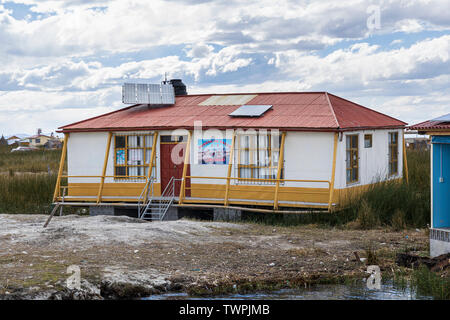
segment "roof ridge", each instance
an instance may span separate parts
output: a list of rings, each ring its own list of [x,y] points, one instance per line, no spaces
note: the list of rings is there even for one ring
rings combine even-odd
[[[340,124],[335,113],[333,105],[332,105],[328,95],[328,92],[325,92],[325,95],[330,108],[333,116],[336,122],[338,128],[340,128]]]
[[[392,119],[400,122],[404,124],[405,125],[409,124],[408,123],[388,115],[375,110],[361,105],[352,101],[349,100],[333,94],[331,93],[328,94],[332,95],[332,96],[337,98],[348,102],[361,108],[374,112],[378,114]]]
[[[278,92],[244,92],[224,93],[212,93],[194,94],[190,94],[182,96],[183,97],[204,96],[225,95],[249,95],[268,94],[320,94],[327,93],[324,91],[301,91],[303,92],[297,91],[299,92],[293,91],[289,91],[283,92],[285,91],[280,91]]]

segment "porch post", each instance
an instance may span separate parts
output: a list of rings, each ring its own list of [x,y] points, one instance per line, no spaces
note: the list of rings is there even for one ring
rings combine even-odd
[[[69,133],[64,133],[64,139],[62,152],[60,160],[60,164],[59,167],[57,180],[54,192],[53,201],[54,202],[56,201],[60,194],[60,188],[61,178],[63,170],[65,160],[67,151],[67,144],[69,136]]]
[[[188,133],[188,138],[185,151],[184,167],[183,168],[182,181],[180,190],[179,203],[180,204],[182,204],[185,197],[185,196],[186,176],[188,163],[190,159],[191,140],[191,136],[192,134],[190,130]]]
[[[276,184],[274,202],[274,210],[278,210],[278,196],[280,180],[281,175],[281,171],[283,167],[284,157],[284,148],[285,142],[286,132],[282,132],[282,136],[280,150],[278,163]]]
[[[336,166],[337,147],[338,139],[338,132],[335,132],[334,137],[334,141],[333,160],[332,166],[331,181],[329,187],[329,194],[328,211],[331,212],[334,193],[335,174]]]
[[[234,151],[236,135],[236,130],[234,130],[233,133],[231,149],[230,153],[230,157],[228,166],[227,179],[225,194],[224,201],[224,206],[227,206],[229,202],[228,199],[229,196],[230,180],[232,168],[234,156]]]
[[[152,175],[153,165],[155,160],[156,154],[157,142],[158,132],[154,132],[153,139],[152,150],[149,165],[149,170],[147,176],[147,182],[148,182]],[[145,203],[147,200],[147,195],[149,184],[147,184],[145,188]]]
[[[106,149],[105,154],[104,163],[102,173],[101,180],[98,192],[97,203],[97,204],[100,203],[102,197],[102,193],[104,184],[105,177],[108,161],[109,156],[110,148],[112,137],[112,132],[108,132],[108,137]]]

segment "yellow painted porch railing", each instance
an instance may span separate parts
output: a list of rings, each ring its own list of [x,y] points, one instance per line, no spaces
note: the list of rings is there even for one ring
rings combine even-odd
[[[197,179],[216,180],[227,180],[225,181],[233,180],[243,182],[237,185],[246,187],[245,182],[260,182],[266,184],[256,185],[254,184],[248,185],[249,190],[245,191],[259,193],[262,191],[256,190],[251,190],[252,187],[262,186],[267,187],[271,186],[275,189],[274,192],[275,197],[273,199],[272,206],[275,202],[275,199],[279,199],[279,194],[285,194],[312,195],[321,195],[327,198],[328,202],[324,203],[323,208],[331,208],[333,200],[331,196],[332,192],[332,186],[330,181],[326,180],[317,180],[295,179],[264,179],[248,178],[226,177],[217,177],[195,176],[186,176],[186,179]],[[310,183],[327,184],[328,188],[322,188],[327,191],[301,190],[286,190],[282,188],[286,186],[276,188],[276,185],[282,184],[286,185],[288,183]],[[215,198],[214,200],[222,203],[225,201],[229,202],[229,194],[225,193],[224,200],[221,198]],[[211,191],[210,187],[201,188],[198,183],[194,190],[200,190]],[[192,202],[196,201],[185,197],[183,201],[187,203]],[[192,194],[192,180],[191,181],[191,187],[183,187],[186,189],[190,189]],[[254,199],[244,199],[249,201],[253,200],[257,201],[257,197]],[[302,189],[307,187],[298,187]],[[271,205],[269,201],[267,205]],[[270,186],[266,183],[272,184]]]
[[[252,193],[261,193],[261,191],[254,188],[260,186],[267,187],[271,187],[275,190],[262,191],[265,193],[270,192],[282,194],[294,194],[300,196],[310,195],[311,196],[319,196],[333,201],[330,196],[332,188],[330,181],[326,180],[285,179],[265,179],[247,178],[223,177],[185,176],[186,179],[195,179],[216,180],[220,180],[225,182],[229,180],[239,182],[239,184],[230,184],[229,188],[229,192],[233,191],[231,188],[237,186],[248,186],[247,192]],[[102,178],[123,178],[123,176],[109,175],[61,175],[61,179],[75,178],[84,179],[97,179],[97,182],[92,183],[100,183]],[[322,184],[326,184],[327,188],[316,188],[320,190],[307,190],[314,188],[306,187],[299,187],[298,190],[284,189],[285,187],[290,188],[296,188],[291,186],[285,186],[290,183],[292,184],[301,183],[306,183],[310,184],[315,183]],[[76,185],[69,185],[67,182],[67,185],[59,185],[58,188],[63,189],[84,189],[87,187]],[[219,198],[203,198],[205,203],[211,200],[223,204],[226,196]],[[211,187],[202,188],[200,183],[195,185],[195,190],[211,191]],[[193,188],[191,183],[191,187],[183,186],[180,190],[180,194],[185,193],[188,189],[192,191]],[[193,203],[196,201],[191,199],[191,197],[183,197],[183,203]],[[258,185],[246,185],[245,182],[260,182],[266,184]],[[129,178],[141,179],[144,181],[148,176],[130,176]],[[268,206],[273,206],[273,201],[274,197],[272,197],[272,201],[268,200],[264,203]],[[329,207],[331,203],[324,204],[322,205],[311,205],[314,206],[319,206],[325,208]],[[253,199],[245,199],[246,201],[250,201],[258,202],[258,195]],[[277,180],[281,186],[277,189],[275,188]],[[66,199],[70,199],[71,197],[66,192]],[[55,200],[60,200],[61,196],[57,196]],[[218,186],[226,187],[226,183]],[[84,198],[81,196],[74,196],[77,198]],[[132,200],[133,196],[129,196],[130,200]],[[109,199],[110,200],[114,198],[112,195]],[[92,197],[95,202],[96,197]],[[227,200],[230,202],[235,202],[234,201]],[[289,206],[289,204],[285,204],[284,205]],[[142,184],[144,187],[144,182]]]

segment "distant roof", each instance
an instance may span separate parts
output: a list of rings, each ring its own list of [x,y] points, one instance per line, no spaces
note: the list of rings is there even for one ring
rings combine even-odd
[[[288,130],[321,131],[328,131],[385,128],[403,128],[407,123],[391,117],[326,92],[293,92],[289,93],[210,94],[177,96],[175,105],[157,108],[146,105],[135,105],[92,118],[67,125],[59,128],[62,132],[81,131],[135,130],[156,130],[181,128],[192,129],[195,121],[202,121],[203,128],[276,128]],[[272,108],[259,117],[232,117],[228,115],[243,105],[272,105]]]
[[[408,127],[409,130],[426,131],[450,131],[450,114],[447,114],[442,116],[416,124],[412,125]]]
[[[29,134],[12,134],[14,135],[10,135],[8,139],[13,139],[11,138],[18,139],[16,138],[21,139],[29,136],[27,135]]]
[[[43,137],[52,138],[54,137],[42,134],[39,134],[35,135],[27,137],[28,138],[36,138]]]

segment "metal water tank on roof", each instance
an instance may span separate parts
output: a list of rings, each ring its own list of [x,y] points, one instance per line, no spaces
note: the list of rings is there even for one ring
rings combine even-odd
[[[169,81],[171,85],[172,84],[173,87],[175,92],[175,96],[187,95],[187,91],[186,86],[182,81],[181,79],[172,79]]]

